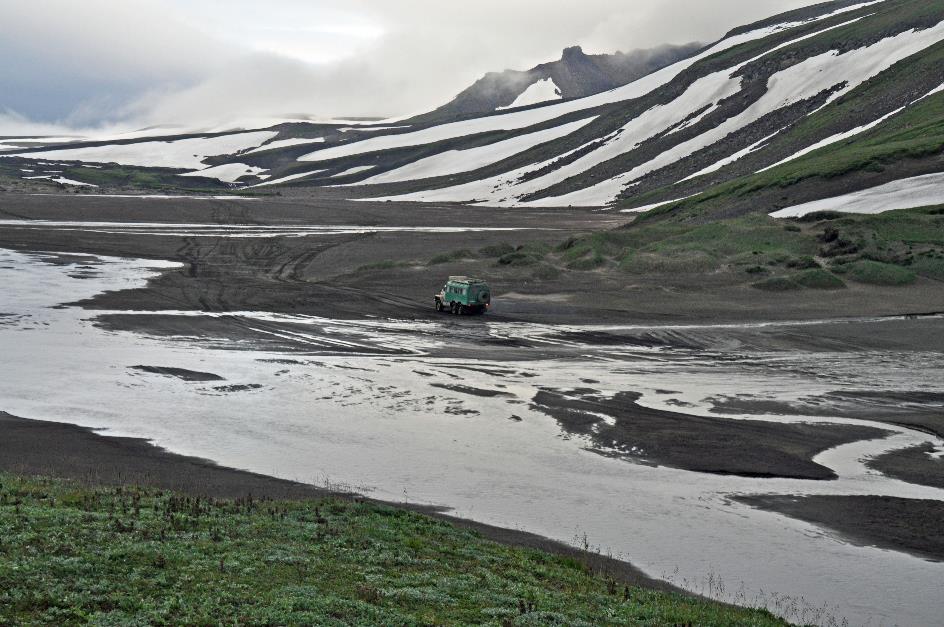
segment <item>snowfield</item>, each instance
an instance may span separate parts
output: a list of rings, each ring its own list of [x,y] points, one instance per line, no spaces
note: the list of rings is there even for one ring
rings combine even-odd
[[[203,162],[207,157],[237,154],[256,147],[278,135],[277,131],[257,131],[210,137],[203,137],[165,141],[152,141],[91,147],[83,147],[14,154],[13,156],[64,161],[78,161],[96,163],[116,163],[121,165],[196,170],[206,167]]]
[[[51,175],[27,176],[23,177],[23,179],[30,180],[48,180],[63,185],[97,188],[97,185],[77,181],[60,176],[55,176]]]
[[[321,143],[325,142],[325,137],[319,137],[317,138],[296,138],[277,140],[269,142],[251,150],[245,152],[244,154],[252,154],[275,149],[280,148],[317,143]]]
[[[515,130],[543,123],[572,113],[641,97],[668,83],[695,63],[720,52],[745,43],[761,39],[775,33],[806,24],[823,20],[836,15],[861,8],[875,3],[869,2],[842,9],[807,21],[783,23],[732,36],[720,41],[702,53],[676,63],[619,88],[584,98],[565,101],[536,109],[523,111],[516,111],[458,122],[449,123],[416,131],[367,139],[317,151],[300,157],[299,161],[321,161],[397,148],[418,146],[469,135],[500,130]]]
[[[528,106],[545,102],[562,99],[561,91],[551,77],[539,80],[532,84],[508,106],[500,106],[495,110],[502,110]]]
[[[370,165],[366,165],[364,166],[358,166],[350,168],[338,173],[331,175],[330,179],[331,178],[335,178],[352,175],[367,171],[372,169],[376,166]]]
[[[819,211],[837,211],[861,214],[875,214],[893,210],[923,207],[944,204],[944,173],[938,173],[899,180],[880,186],[840,196],[820,200],[779,210],[770,214],[776,218],[800,217]]]
[[[314,170],[311,171],[289,175],[276,179],[271,180],[251,186],[251,188],[275,185],[299,179],[320,173],[326,170]]]
[[[744,62],[700,78],[670,102],[650,108],[607,137],[588,144],[580,157],[542,175],[522,182],[521,176],[551,164],[553,159],[507,173],[450,187],[392,197],[391,200],[473,202],[498,206],[579,206],[602,207],[611,204],[627,187],[654,172],[670,167],[781,109],[813,98],[825,90],[831,90],[826,106],[902,60],[944,40],[944,23],[919,31],[907,31],[860,48],[842,52],[833,50],[807,59],[769,77],[767,92],[742,112],[731,117],[715,127],[670,148],[626,172],[570,193],[527,201],[523,199],[631,152],[650,139],[671,134],[712,113],[722,101],[737,96],[745,88],[738,72],[747,65],[781,49],[864,19],[860,17],[789,40]],[[618,98],[638,96],[660,86],[700,58],[734,45],[797,25],[789,24],[754,31],[724,40],[698,57],[681,62],[626,86],[596,96],[533,110],[462,122],[457,124],[480,124],[490,120],[525,115],[543,115]],[[367,180],[366,184],[414,180],[426,172],[452,174],[475,169],[448,165],[461,158],[463,150],[438,154]],[[779,131],[692,174],[680,175],[679,182],[714,172],[764,147]],[[365,148],[381,149],[380,143],[363,142],[338,147],[338,152],[314,153],[323,157],[353,154]],[[872,123],[826,140],[805,152],[871,129],[898,111]],[[412,141],[434,132],[445,135],[448,125],[397,136]],[[487,152],[482,150],[476,167],[486,167]],[[496,149],[494,162],[508,156]],[[394,141],[395,137],[374,139]]]
[[[201,177],[214,178],[223,182],[234,183],[241,178],[247,176],[255,176],[265,172],[265,169],[240,163],[229,163],[182,174],[182,176],[193,177]]]
[[[526,134],[484,146],[460,150],[452,150],[419,160],[402,167],[377,175],[357,184],[375,184],[408,181],[468,172],[484,167],[533,148],[541,144],[567,136],[595,120],[597,116],[545,130]]]

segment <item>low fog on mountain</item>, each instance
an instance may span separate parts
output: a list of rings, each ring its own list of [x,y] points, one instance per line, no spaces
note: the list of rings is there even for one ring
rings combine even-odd
[[[117,124],[128,127],[181,123],[196,125],[288,114],[325,118],[349,116],[395,116],[420,112],[443,103],[489,70],[527,69],[541,62],[556,60],[566,46],[581,45],[589,52],[603,53],[718,39],[734,23],[742,23],[779,11],[813,3],[809,0],[638,0],[631,2],[592,0],[575,5],[563,0],[440,2],[429,0],[373,0],[267,3],[216,0],[163,2],[155,0],[41,0],[34,2],[0,1],[0,53],[6,61],[0,66],[0,132],[55,130],[59,127],[84,128]]]

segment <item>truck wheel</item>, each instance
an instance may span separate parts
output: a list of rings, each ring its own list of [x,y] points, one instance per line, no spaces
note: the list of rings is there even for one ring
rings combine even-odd
[[[441,300],[437,298],[436,300],[435,298],[435,307],[436,311],[440,313],[444,311],[444,307]]]
[[[464,305],[460,304],[458,308],[458,311],[459,315],[465,315],[467,312],[467,307]]]
[[[453,302],[452,302],[450,306],[450,309],[451,313],[455,315],[458,314],[458,310],[457,303]]]

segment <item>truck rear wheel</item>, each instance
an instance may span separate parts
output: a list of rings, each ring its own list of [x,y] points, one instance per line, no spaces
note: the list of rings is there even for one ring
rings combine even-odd
[[[467,307],[464,305],[460,304],[458,308],[458,311],[459,315],[465,315],[467,312]]]

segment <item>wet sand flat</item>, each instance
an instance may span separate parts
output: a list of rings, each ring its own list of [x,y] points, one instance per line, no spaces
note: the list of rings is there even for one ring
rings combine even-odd
[[[865,546],[876,546],[909,553],[929,560],[944,561],[944,539],[940,532],[941,521],[944,516],[944,503],[939,501],[917,500],[872,496],[768,496],[737,496],[738,501],[763,509],[776,512],[826,527],[838,533],[848,541]]]
[[[259,499],[286,500],[320,499],[329,496],[344,498],[362,498],[329,489],[220,466],[210,461],[171,453],[140,439],[103,436],[75,425],[24,419],[0,411],[0,471],[32,476],[63,478],[94,486],[148,486],[205,497],[231,499],[251,497]],[[622,583],[661,590],[680,592],[678,588],[647,576],[628,562],[586,551],[519,530],[501,528],[454,517],[432,508],[399,503],[384,503],[398,507],[405,507],[477,531],[485,537],[499,543],[535,549],[575,558],[595,570],[608,573]]]

